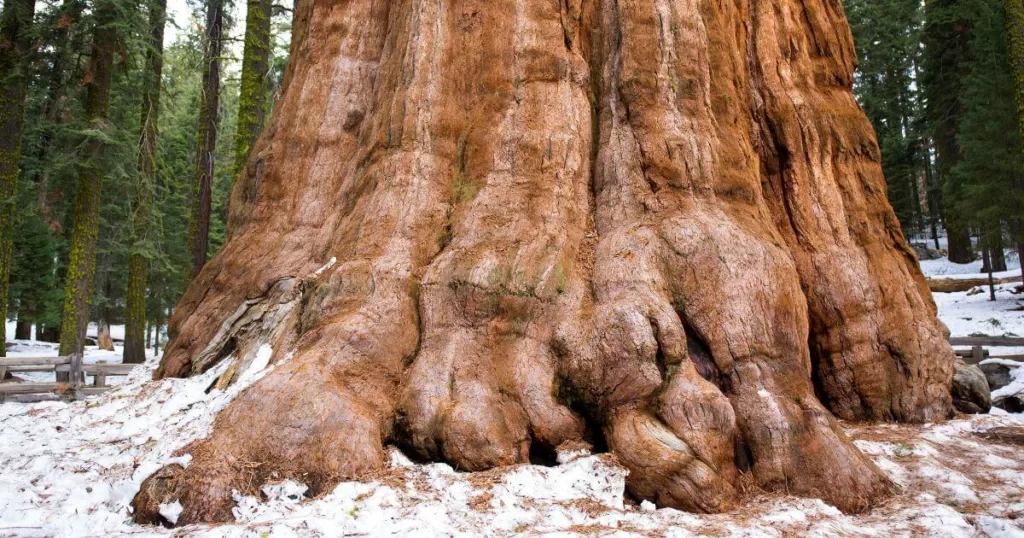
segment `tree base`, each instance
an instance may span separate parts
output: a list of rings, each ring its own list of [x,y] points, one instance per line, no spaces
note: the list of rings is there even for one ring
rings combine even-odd
[[[895,487],[843,434],[829,410],[846,419],[928,421],[949,417],[954,353],[943,339],[927,285],[889,207],[872,130],[851,96],[854,49],[839,4],[811,0],[768,3],[619,2],[466,2],[455,7],[429,2],[299,2],[284,94],[231,198],[231,239],[193,282],[171,321],[169,345],[157,376],[188,376],[231,358],[216,386],[224,387],[268,362],[279,366],[225,408],[208,438],[183,449],[195,457],[187,468],[167,468],[145,482],[135,502],[138,521],[159,521],[158,504],[181,501],[180,524],[231,519],[232,490],[249,491],[266,481],[293,478],[317,492],[383,468],[386,444],[398,444],[417,459],[448,462],[458,470],[473,471],[519,463],[597,430],[629,472],[630,492],[664,506],[715,513],[736,505],[741,474],[768,490],[822,498],[846,512],[865,510]]]

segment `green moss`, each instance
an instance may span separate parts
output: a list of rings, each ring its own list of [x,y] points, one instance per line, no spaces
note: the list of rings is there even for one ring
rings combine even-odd
[[[91,289],[95,273],[96,253],[100,222],[100,207],[104,165],[104,153],[109,136],[91,137],[86,145],[85,158],[80,168],[74,212],[63,310],[60,354],[65,355],[80,352],[83,348],[91,298]],[[90,60],[93,72],[86,91],[85,110],[91,127],[101,133],[109,129],[107,118],[109,111],[113,56],[119,40],[113,21],[118,17],[116,7],[109,1],[98,1],[94,8],[97,22],[94,28],[93,42],[101,45],[93,47]]]
[[[234,168],[236,175],[242,172],[249,156],[251,148],[259,136],[264,126],[266,116],[270,51],[271,47],[271,5],[269,0],[247,0],[246,31],[244,39],[244,47],[235,142]]]

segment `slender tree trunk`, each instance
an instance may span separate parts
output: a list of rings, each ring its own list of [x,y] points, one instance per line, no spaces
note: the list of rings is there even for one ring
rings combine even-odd
[[[1016,241],[1016,247],[1018,256],[1018,260],[1021,266],[1022,280],[1024,280],[1024,241]]]
[[[163,38],[166,15],[166,0],[153,0],[150,4],[150,36],[142,99],[139,179],[132,225],[134,245],[129,258],[129,269],[126,305],[126,327],[123,362],[128,363],[141,363],[145,361],[146,337],[146,302],[149,265],[148,234],[151,227],[152,211],[157,176],[156,163],[161,80],[163,57]]]
[[[14,225],[16,187],[20,173],[21,143],[27,83],[26,61],[31,39],[29,32],[35,11],[35,0],[6,0],[0,15],[0,357],[6,356],[6,326]]]
[[[931,154],[931,149],[932,145],[930,139],[926,139],[924,155],[924,165],[927,189],[926,194],[928,207],[931,236],[936,250],[940,250],[941,246],[939,242],[938,229],[938,223],[941,219],[941,185],[936,185],[936,175],[933,168],[933,160]]]
[[[106,144],[102,138],[93,135],[85,144],[85,151],[79,173],[72,228],[62,321],[60,355],[82,352],[88,323],[92,287],[96,264],[96,247],[100,223],[100,205],[104,168],[103,158]],[[107,130],[113,60],[117,45],[116,9],[111,0],[99,0],[94,7],[95,24],[89,62],[85,77],[86,93],[84,105],[86,117],[92,129]]]
[[[991,266],[991,258],[990,254],[991,250],[987,247],[983,247],[982,251],[983,255],[983,264],[988,269],[983,269],[983,272],[987,273],[990,296],[990,301],[996,301],[995,287],[993,273]]]
[[[955,354],[943,336],[927,284],[889,204],[873,129],[851,96],[856,54],[840,1],[725,2],[490,0],[483,2],[305,0],[299,2],[283,93],[232,192],[229,241],[195,278],[170,319],[169,340],[156,377],[198,375],[218,367],[217,390],[267,361],[276,367],[223,408],[210,435],[185,449],[194,457],[187,467],[172,464],[146,479],[134,501],[136,522],[163,523],[159,505],[181,501],[179,524],[233,520],[233,491],[256,491],[273,476],[301,476],[312,491],[329,491],[340,480],[384,469],[389,442],[421,457],[473,471],[527,462],[533,447],[552,450],[566,442],[603,441],[630,472],[626,485],[635,497],[702,513],[725,511],[740,500],[741,474],[763,489],[819,497],[846,511],[864,510],[893,490],[889,479],[847,438],[835,418],[931,422],[949,417]]]
[[[246,25],[241,82],[234,150],[234,171],[236,175],[243,169],[249,156],[249,151],[261,132],[265,121],[269,68],[270,70],[272,0],[247,0]]]
[[[191,255],[193,277],[197,274],[206,263],[207,256],[212,198],[212,181],[214,173],[214,156],[217,138],[220,80],[220,59],[222,43],[223,7],[223,0],[207,0],[206,41],[204,56],[204,67],[198,131],[196,158],[194,171],[193,196],[188,242]]]

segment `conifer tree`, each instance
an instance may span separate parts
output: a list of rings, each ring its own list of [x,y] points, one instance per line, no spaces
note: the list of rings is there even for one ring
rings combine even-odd
[[[133,234],[133,243],[129,261],[124,358],[124,363],[138,363],[145,361],[146,303],[149,267],[150,247],[148,243],[152,221],[156,176],[158,125],[160,106],[160,92],[163,58],[163,38],[166,15],[166,0],[153,0],[150,5],[149,23],[150,35],[142,98],[139,173],[136,196],[136,203],[132,226]]]
[[[15,192],[20,171],[21,143],[27,82],[25,61],[30,47],[30,32],[35,8],[35,0],[7,0],[0,15],[0,357],[5,356],[6,325],[11,263],[13,224],[15,212]]]
[[[65,289],[60,348],[60,355],[82,352],[89,318],[92,288],[96,265],[96,252],[100,223],[101,195],[104,172],[103,158],[109,138],[108,121],[114,55],[118,44],[117,21],[117,10],[113,0],[98,0],[94,6],[94,24],[89,62],[84,82],[86,89],[84,104],[85,117],[89,125],[83,158],[78,177],[69,253],[69,264]]]
[[[921,80],[927,99],[926,113],[933,136],[936,155],[937,181],[941,182],[943,204],[942,211],[948,238],[948,258],[955,263],[969,263],[975,259],[970,237],[969,223],[957,204],[964,196],[962,187],[951,173],[960,159],[962,153],[956,138],[957,129],[963,114],[961,100],[964,75],[967,71],[970,59],[970,21],[962,14],[962,7],[957,0],[927,0],[925,4],[924,53],[924,73]]]
[[[192,261],[192,274],[196,276],[206,262],[209,239],[210,223],[212,204],[212,184],[214,173],[220,90],[220,70],[223,23],[223,0],[207,0],[206,34],[203,81],[200,109],[194,175],[192,211],[189,229],[189,245]]]
[[[248,0],[247,5],[243,60],[234,152],[234,172],[236,176],[245,164],[250,149],[262,130],[265,118],[269,75],[270,71],[272,5],[270,0]]]
[[[921,194],[918,187],[918,178],[925,175],[922,171],[922,143],[917,128],[920,122],[919,94],[913,77],[919,58],[922,8],[917,0],[849,0],[845,5],[857,47],[860,62],[855,87],[857,97],[877,133],[890,201],[905,231],[920,231],[923,227]]]

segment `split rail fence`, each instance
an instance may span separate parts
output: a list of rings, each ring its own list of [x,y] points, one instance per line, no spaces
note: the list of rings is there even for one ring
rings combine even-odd
[[[950,339],[950,343],[954,348],[963,347],[969,347],[969,349],[956,349],[957,355],[963,359],[966,363],[976,365],[987,359],[1000,359],[1024,363],[1024,354],[991,355],[989,347],[1017,347],[1024,348],[1024,338],[1006,337],[985,337],[959,337]]]
[[[47,357],[24,357],[0,358],[0,380],[8,373],[52,372],[56,374],[68,374],[67,382],[31,383],[0,383],[0,403],[9,402],[18,402],[25,403],[55,400],[79,400],[112,389],[106,384],[107,376],[127,376],[136,365],[132,364],[107,364],[103,363],[89,364],[84,363],[82,354],[74,354],[69,356]],[[87,377],[92,377],[92,383],[87,385]]]

